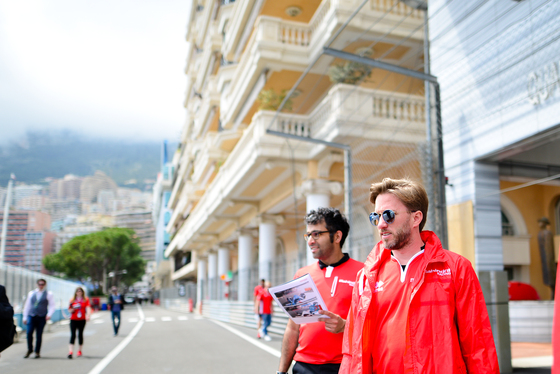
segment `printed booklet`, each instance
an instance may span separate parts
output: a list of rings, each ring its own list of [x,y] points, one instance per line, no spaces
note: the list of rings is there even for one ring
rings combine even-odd
[[[326,305],[319,292],[310,274],[306,274],[287,283],[277,286],[269,288],[269,291],[278,304],[291,319],[297,324],[317,322],[319,318],[329,318],[318,313],[321,310],[327,310]]]

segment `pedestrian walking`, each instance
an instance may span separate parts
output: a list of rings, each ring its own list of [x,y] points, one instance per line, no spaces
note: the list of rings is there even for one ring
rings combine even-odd
[[[78,340],[79,346],[77,354],[77,358],[82,356],[83,338],[83,332],[87,321],[89,321],[91,314],[91,308],[89,299],[85,295],[84,289],[81,287],[77,287],[74,296],[70,301],[69,307],[68,309],[71,314],[70,321],[71,338],[70,338],[68,359],[73,359],[73,352],[76,336],[76,332],[78,332]]]
[[[45,279],[39,279],[37,282],[37,288],[29,292],[23,310],[23,322],[27,327],[27,341],[28,349],[24,358],[28,358],[33,353],[33,334],[36,330],[35,358],[40,358],[40,354],[43,330],[46,323],[52,316],[55,311],[55,306],[54,297],[52,293],[45,288],[47,283]]]
[[[113,323],[114,335],[117,336],[120,325],[121,319],[121,312],[124,308],[124,298],[118,291],[117,287],[112,287],[111,292],[112,292],[108,299],[109,304],[111,309],[111,318]]]
[[[264,289],[265,281],[265,279],[261,279],[260,283],[254,288],[253,301],[255,304],[261,293]],[[258,311],[255,312],[255,317],[257,325],[257,338],[261,339],[262,335],[262,318],[261,313],[260,315]]]
[[[370,253],[363,268],[358,275],[353,291],[352,303],[344,336],[343,351],[344,357],[340,370],[341,374],[366,373],[428,373],[432,374],[475,373],[499,374],[498,361],[490,323],[483,294],[474,269],[467,259],[455,253],[443,249],[439,239],[432,231],[422,231],[426,221],[429,202],[425,189],[418,183],[407,179],[397,180],[386,178],[382,182],[372,184],[370,188],[370,201],[374,206],[374,210],[370,215],[370,222],[377,227],[381,240]]]
[[[271,341],[271,338],[268,334],[268,327],[270,326],[273,312],[273,298],[269,291],[271,284],[269,281],[266,281],[262,290],[257,298],[255,305],[255,313],[261,316],[263,321],[263,325],[262,330],[264,340]]]
[[[327,306],[328,311],[323,310],[318,312],[326,317],[319,322],[298,325],[290,319],[287,324],[282,344],[281,356],[277,373],[282,374],[287,373],[292,361],[297,361],[292,370],[294,374],[337,374],[342,358],[342,344],[345,321],[349,310],[352,294],[352,288],[358,271],[363,267],[363,263],[350,259],[348,254],[342,252],[342,248],[350,229],[347,219],[335,208],[320,208],[309,212],[305,219],[307,230],[304,236],[316,262],[300,269],[295,274],[294,279],[306,274],[310,274]]]
[[[5,287],[2,285],[0,285],[0,352],[4,351],[7,348],[13,344],[14,337],[15,331],[15,326],[13,320],[14,311],[7,297]]]

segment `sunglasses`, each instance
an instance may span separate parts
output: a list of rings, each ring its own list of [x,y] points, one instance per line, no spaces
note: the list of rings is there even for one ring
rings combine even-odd
[[[43,283],[39,283],[36,285],[40,286],[44,286],[47,284]]]
[[[370,213],[369,218],[371,224],[377,227],[379,223],[381,218],[382,217],[384,221],[388,224],[389,224],[393,223],[398,213],[392,210],[388,209],[379,214],[375,212]],[[414,211],[410,211],[407,213],[411,213]]]

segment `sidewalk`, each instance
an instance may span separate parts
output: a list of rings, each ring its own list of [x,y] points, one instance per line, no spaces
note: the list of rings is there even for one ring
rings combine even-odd
[[[534,343],[512,342],[511,344],[512,364],[514,369],[514,373],[550,373],[550,369],[552,365],[552,343]]]

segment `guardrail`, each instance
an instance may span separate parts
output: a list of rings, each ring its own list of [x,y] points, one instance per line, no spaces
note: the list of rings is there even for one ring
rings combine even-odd
[[[253,310],[254,306],[253,302],[218,301],[216,300],[204,300],[202,304],[202,315],[205,317],[242,326],[256,329],[257,325],[255,315]],[[272,317],[272,321],[268,331],[276,334],[283,335],[289,318],[277,305],[274,305],[274,313]]]

